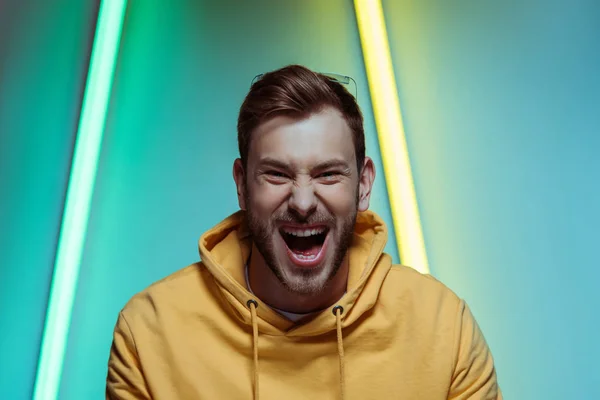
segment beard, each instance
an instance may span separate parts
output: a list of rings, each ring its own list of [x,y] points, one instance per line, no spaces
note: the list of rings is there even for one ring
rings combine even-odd
[[[253,213],[252,207],[247,208],[246,215],[248,228],[255,246],[261,254],[266,264],[285,289],[294,294],[307,295],[315,295],[325,291],[341,267],[352,241],[358,210],[358,189],[357,192],[355,210],[342,221],[341,228],[336,223],[336,218],[330,214],[322,212],[316,212],[304,219],[285,211],[272,215],[269,220],[262,219]],[[288,267],[286,261],[278,262],[275,250],[275,236],[278,232],[274,222],[283,222],[305,224],[324,224],[331,228],[327,234],[331,236],[327,245],[333,247],[333,255],[330,260],[326,259],[321,267],[307,269]],[[246,204],[251,204],[249,197],[246,194]]]

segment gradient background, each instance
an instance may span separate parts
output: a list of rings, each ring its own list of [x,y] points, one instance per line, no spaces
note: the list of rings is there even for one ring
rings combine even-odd
[[[600,399],[600,327],[596,228],[600,223],[600,3],[593,0],[496,2],[486,1],[383,1],[384,11],[432,274],[468,301],[494,353],[500,383],[507,399]],[[391,226],[389,207],[352,1],[181,1],[171,3],[129,0],[105,132],[59,396],[60,400],[102,398],[109,348],[118,311],[132,295],[154,281],[197,260],[196,242],[201,233],[238,208],[230,169],[237,152],[235,129],[237,113],[254,75],[296,62],[320,71],[347,74],[357,81],[359,102],[364,113],[368,155],[374,158],[378,173],[372,206]],[[59,7],[35,1],[0,1],[0,314],[0,394],[7,399],[31,398],[70,164],[98,7],[96,1],[64,0]],[[390,238],[387,250],[398,261],[396,245]]]

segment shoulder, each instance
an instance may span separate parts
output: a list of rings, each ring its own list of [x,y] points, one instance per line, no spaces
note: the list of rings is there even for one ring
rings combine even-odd
[[[391,267],[388,279],[390,284],[408,289],[412,289],[427,296],[436,295],[447,296],[456,300],[459,300],[458,296],[442,282],[430,274],[423,274],[412,268],[404,265],[395,264]]]
[[[154,283],[132,297],[126,304],[121,311],[121,315],[131,324],[141,320],[148,322],[150,318],[154,319],[160,314],[170,310],[182,310],[188,308],[192,308],[192,305],[197,304],[202,301],[202,297],[206,292],[203,288],[207,287],[208,276],[208,272],[202,263],[198,262],[181,269]]]
[[[408,304],[417,309],[422,313],[434,315],[440,313],[444,316],[454,318],[464,305],[464,301],[449,288],[436,278],[429,274],[423,274],[410,267],[402,265],[393,265],[387,277],[382,291],[385,297]]]

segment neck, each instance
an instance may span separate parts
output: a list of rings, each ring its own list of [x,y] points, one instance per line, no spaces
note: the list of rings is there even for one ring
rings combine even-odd
[[[258,249],[253,245],[253,249],[251,255],[249,265],[249,279],[252,290],[261,300],[271,307],[284,311],[295,313],[308,313],[324,309],[332,305],[340,299],[345,294],[347,283],[349,266],[346,256],[336,274],[322,292],[318,293],[304,294],[291,292],[283,285],[268,266]]]

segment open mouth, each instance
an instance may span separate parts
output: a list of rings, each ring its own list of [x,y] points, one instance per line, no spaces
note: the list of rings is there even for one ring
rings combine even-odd
[[[305,228],[295,227],[284,227],[280,229],[281,236],[287,247],[289,257],[295,264],[306,267],[318,265],[324,256],[329,229],[323,225],[319,227],[309,227]]]

